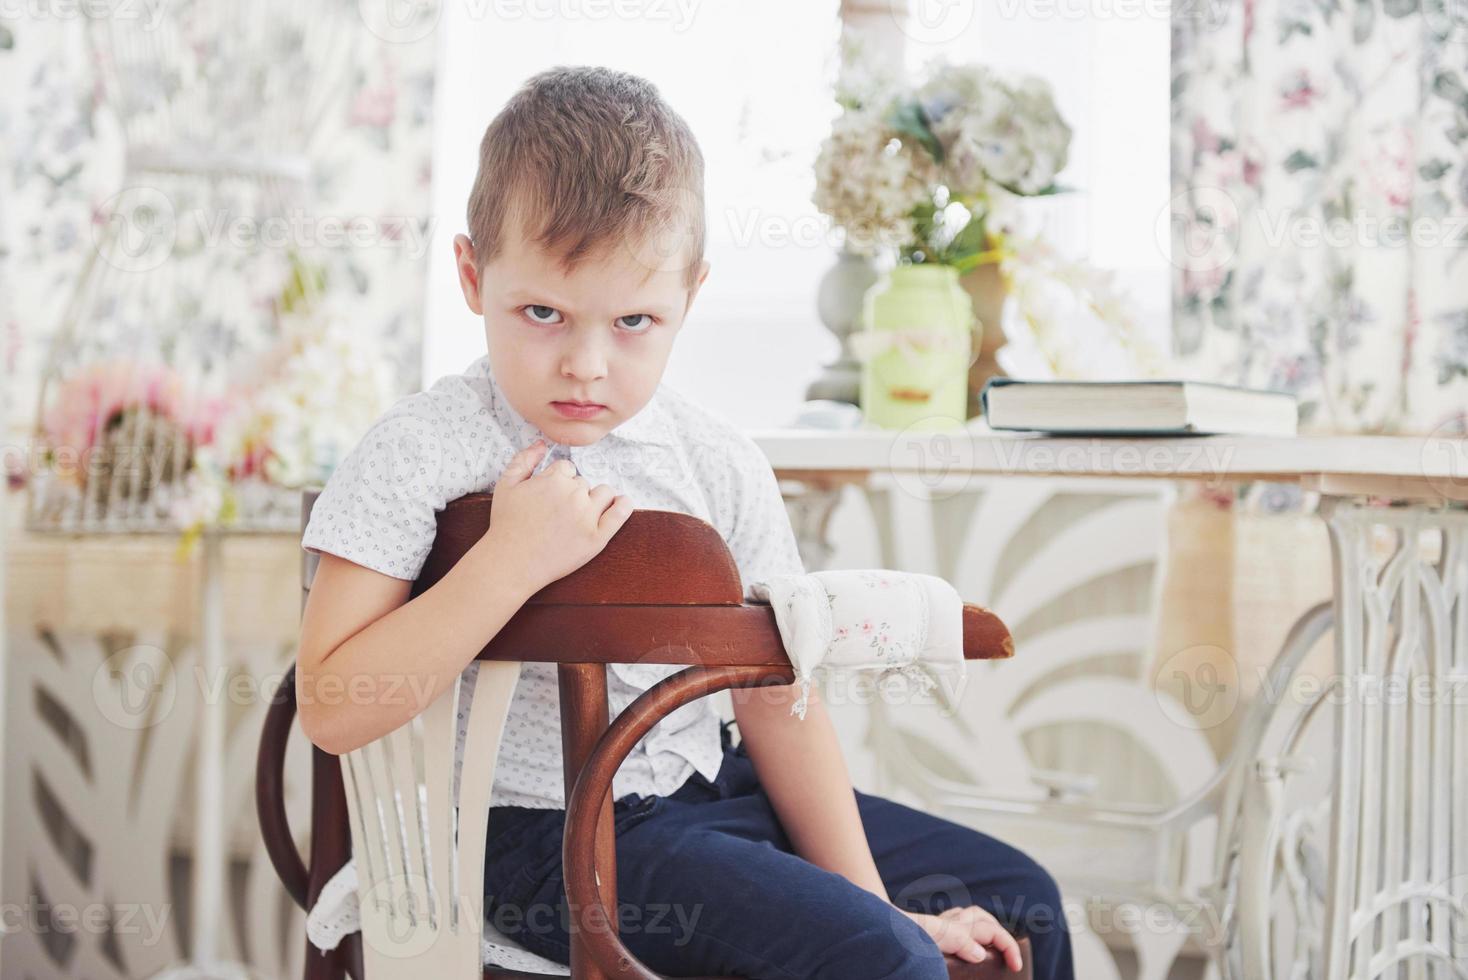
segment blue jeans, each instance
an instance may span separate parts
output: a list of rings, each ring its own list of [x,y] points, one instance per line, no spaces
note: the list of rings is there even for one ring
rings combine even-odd
[[[618,932],[626,946],[655,972],[672,976],[728,975],[761,980],[947,980],[947,970],[938,947],[919,926],[886,901],[796,855],[742,746],[734,748],[725,722],[723,762],[714,782],[695,772],[669,796],[627,795],[613,802],[617,846]],[[885,799],[856,791],[858,808],[875,862],[892,902],[906,910],[936,913],[953,906],[978,905],[990,911],[1013,932],[1031,937],[1035,980],[1073,980],[1071,948],[1058,890],[1051,876],[1022,852],[980,832]],[[565,811],[495,806],[490,811],[485,880],[486,910],[495,928],[541,956],[569,963],[569,921],[560,862]]]

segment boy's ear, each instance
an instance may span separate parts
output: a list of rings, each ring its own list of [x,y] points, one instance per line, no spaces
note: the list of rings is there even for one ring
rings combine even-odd
[[[710,263],[706,258],[700,261],[700,267],[694,285],[690,288],[687,301],[685,308],[685,317],[691,308],[695,298],[708,276],[710,269]]]
[[[483,306],[480,294],[480,275],[474,248],[469,238],[463,234],[457,234],[453,242],[458,278],[466,303],[474,314],[483,316]]]

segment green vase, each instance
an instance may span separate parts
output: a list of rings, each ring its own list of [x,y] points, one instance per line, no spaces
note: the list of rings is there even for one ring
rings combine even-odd
[[[894,268],[865,293],[861,322],[863,332],[853,339],[862,361],[860,404],[866,419],[877,427],[895,429],[943,429],[963,426],[967,418],[967,382],[971,356],[974,315],[970,298],[960,284],[956,269],[942,265],[903,265]]]

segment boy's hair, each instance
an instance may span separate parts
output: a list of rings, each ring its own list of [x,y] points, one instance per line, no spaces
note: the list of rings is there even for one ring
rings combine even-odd
[[[648,247],[659,251],[650,264],[663,268],[683,268],[691,288],[704,254],[703,158],[689,126],[663,101],[654,85],[631,74],[600,67],[557,67],[532,76],[489,124],[481,142],[479,168],[467,207],[468,228],[480,271],[504,246],[505,231],[518,221],[527,239],[558,255],[568,271],[580,260],[623,242],[645,257]]]

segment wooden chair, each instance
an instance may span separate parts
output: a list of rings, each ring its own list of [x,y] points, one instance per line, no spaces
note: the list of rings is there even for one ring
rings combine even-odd
[[[587,980],[657,977],[626,950],[606,909],[616,907],[611,785],[613,774],[634,744],[664,716],[695,699],[724,689],[791,682],[794,676],[768,604],[745,602],[739,572],[723,540],[709,524],[686,514],[637,510],[595,560],[535,594],[479,654],[477,677],[438,697],[410,724],[342,758],[313,749],[311,829],[307,862],[298,853],[285,814],[282,761],[297,707],[293,671],[269,709],[259,745],[256,792],[261,833],[274,867],[296,904],[309,911],[329,879],[356,853],[363,928],[326,953],[307,943],[306,980],[484,976],[485,980],[561,976]],[[567,810],[563,851],[566,894],[575,916],[570,967],[537,958],[539,972],[482,966],[482,939],[515,949],[483,921],[482,874],[494,760],[521,662],[555,662],[558,666]],[[487,530],[493,495],[480,493],[454,500],[439,514],[436,542],[411,593],[418,595],[439,580]],[[632,662],[689,665],[648,689],[608,725],[607,664]],[[974,659],[1010,657],[1014,648],[1005,625],[984,609],[968,604],[963,612],[965,657]],[[1009,974],[995,956],[979,966],[949,957],[950,980],[1029,976],[1028,944],[1024,939],[1025,973]],[[468,708],[468,733],[456,808],[453,797],[456,708]],[[303,603],[318,557],[303,552]],[[316,497],[307,491],[302,526]]]

